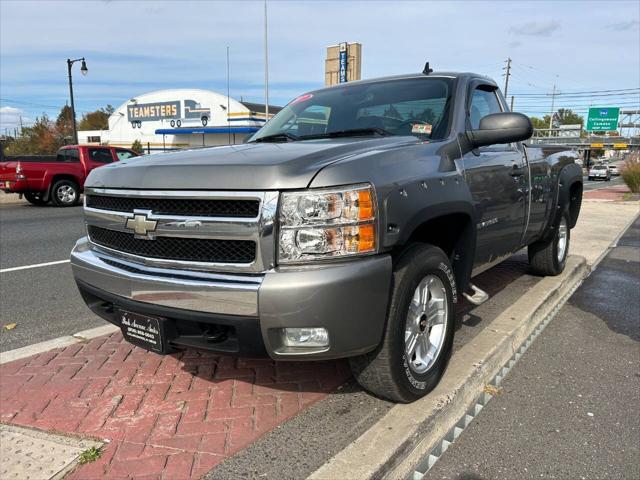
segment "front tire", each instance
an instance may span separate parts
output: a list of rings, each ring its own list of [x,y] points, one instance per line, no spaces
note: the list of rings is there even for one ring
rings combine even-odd
[[[558,224],[555,228],[553,236],[549,241],[542,241],[536,242],[528,246],[528,254],[530,266],[533,273],[543,276],[555,276],[560,274],[564,270],[569,249],[570,242],[569,215],[568,210],[565,210]]]
[[[51,198],[54,205],[58,207],[70,207],[79,204],[80,193],[78,185],[74,182],[70,180],[59,180],[52,186]]]
[[[376,395],[396,402],[409,403],[424,396],[436,387],[446,367],[451,351],[454,334],[454,306],[457,296],[455,281],[449,260],[441,249],[427,244],[415,244],[408,247],[394,263],[391,295],[383,340],[377,349],[367,354],[349,359],[353,374],[362,387]]]

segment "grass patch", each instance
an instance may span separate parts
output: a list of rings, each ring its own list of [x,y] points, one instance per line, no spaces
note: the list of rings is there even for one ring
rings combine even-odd
[[[101,456],[101,452],[100,448],[94,447],[90,447],[90,448],[82,452],[79,457],[79,462],[81,465],[93,462],[97,460]]]

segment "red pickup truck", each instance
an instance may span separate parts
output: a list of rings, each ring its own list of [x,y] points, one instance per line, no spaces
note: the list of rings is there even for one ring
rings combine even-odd
[[[66,146],[57,151],[57,155],[35,155],[7,156],[0,160],[0,188],[7,193],[18,193],[23,194],[26,200],[35,205],[44,205],[51,201],[55,206],[64,207],[78,205],[85,180],[89,173],[93,169],[116,161],[138,156],[134,151],[124,148],[105,146]]]

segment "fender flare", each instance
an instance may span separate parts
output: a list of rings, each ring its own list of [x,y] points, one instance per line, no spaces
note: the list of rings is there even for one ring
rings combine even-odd
[[[578,184],[582,185],[582,168],[577,164],[573,163],[565,166],[559,174],[558,183],[558,194],[554,219],[552,225],[557,225],[563,212],[571,203],[571,190],[574,185]],[[577,222],[579,212],[582,198],[582,189],[580,195],[579,202],[571,215],[569,228],[573,228]]]
[[[476,219],[476,214],[472,204],[467,201],[461,200],[431,205],[418,211],[405,223],[403,231],[398,240],[397,245],[406,245],[414,233],[424,224],[450,215],[462,215],[468,217],[469,221],[458,237],[453,248],[451,263],[459,292],[466,292],[474,264],[477,238]]]

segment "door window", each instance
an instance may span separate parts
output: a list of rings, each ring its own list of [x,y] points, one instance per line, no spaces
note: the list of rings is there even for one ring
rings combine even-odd
[[[125,150],[116,149],[116,154],[119,160],[124,160],[129,158],[138,156],[137,154],[131,151]]]
[[[476,130],[479,129],[480,120],[487,115],[495,113],[499,113],[502,111],[495,90],[488,90],[480,88],[476,88],[473,93],[470,106],[469,118],[472,130]]]
[[[62,149],[58,151],[56,160],[60,162],[79,162],[80,160],[79,156],[79,152],[77,148],[73,148],[69,149]]]
[[[105,163],[109,163],[113,162],[113,158],[110,149],[104,148],[88,148],[89,157],[92,162]]]

